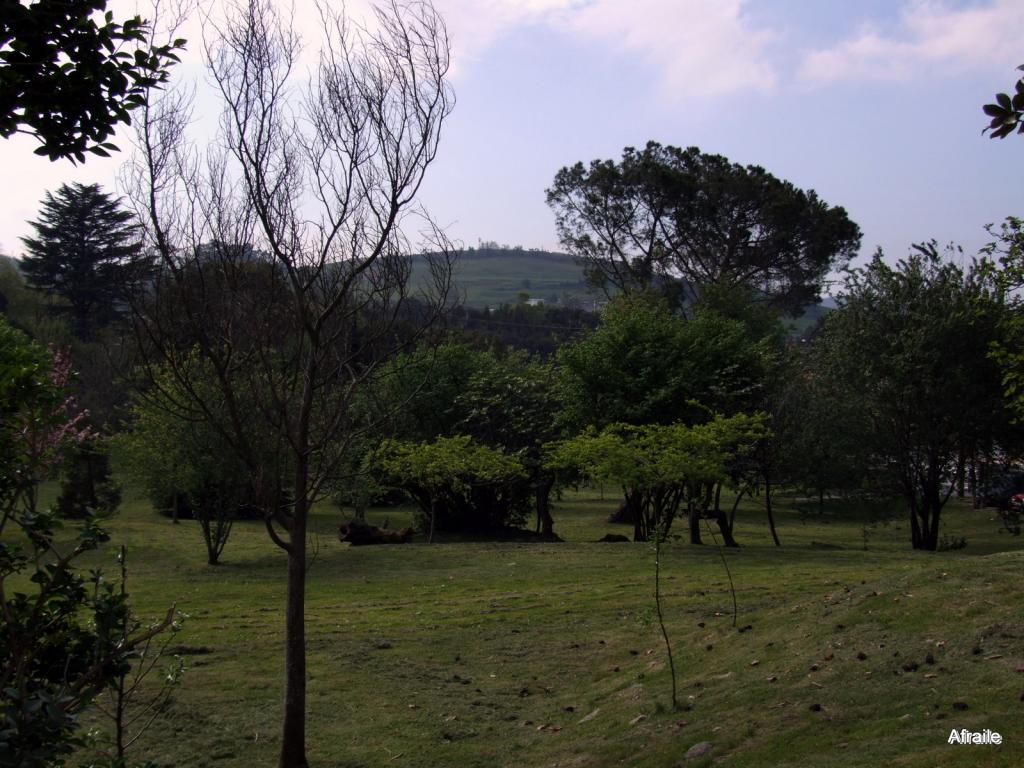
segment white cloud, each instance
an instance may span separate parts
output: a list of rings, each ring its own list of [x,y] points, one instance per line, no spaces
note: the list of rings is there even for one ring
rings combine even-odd
[[[776,37],[770,30],[755,28],[743,14],[743,0],[635,0],[627,3],[620,0],[595,0],[577,11],[567,22],[570,29],[625,55],[635,56],[651,65],[668,91],[679,96],[705,96],[729,93],[752,87],[763,89],[771,86],[777,81],[774,69],[767,60],[766,47]]]
[[[504,35],[521,26],[538,23],[549,23],[559,13],[580,5],[583,0],[435,0],[435,7],[445,20],[452,42],[453,69],[457,75]]]
[[[804,58],[799,70],[799,78],[809,83],[821,83],[839,80],[906,80],[924,71],[933,72],[937,66],[956,71],[992,66],[1004,67],[1018,64],[1022,53],[1019,43],[1024,36],[1024,4],[1019,0],[996,0],[985,5],[956,9],[935,0],[915,0],[904,5],[896,28],[887,34],[872,26],[865,26],[857,34],[833,47],[811,51]]]
[[[452,35],[456,69],[473,60],[506,33],[525,25],[540,24],[602,47],[611,54],[638,59],[648,65],[665,89],[675,95],[716,95],[754,86],[763,88],[776,82],[774,70],[766,63],[765,48],[774,36],[769,30],[755,29],[743,15],[743,0],[542,0],[437,0],[437,7],[445,17]]]

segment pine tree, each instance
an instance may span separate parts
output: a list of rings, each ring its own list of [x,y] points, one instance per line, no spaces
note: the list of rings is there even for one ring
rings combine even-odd
[[[88,338],[114,318],[131,288],[144,278],[146,271],[132,214],[122,208],[119,200],[102,191],[99,185],[61,185],[55,196],[47,191],[38,221],[29,222],[36,231],[35,237],[21,238],[26,250],[20,265],[31,286],[62,298],[66,304],[59,309],[70,315],[75,330],[82,338]]]

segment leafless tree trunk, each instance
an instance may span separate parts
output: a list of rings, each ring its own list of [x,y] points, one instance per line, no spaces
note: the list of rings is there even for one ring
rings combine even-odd
[[[455,100],[446,80],[449,60],[447,32],[429,2],[393,2],[377,10],[374,25],[358,28],[325,4],[318,6],[326,37],[312,75],[296,72],[301,45],[289,19],[281,17],[270,0],[240,0],[229,7],[206,51],[207,68],[223,104],[217,135],[201,150],[187,138],[192,103],[187,92],[167,91],[139,111],[137,156],[126,177],[129,194],[146,225],[147,241],[162,266],[154,285],[134,309],[144,368],[168,373],[185,399],[174,404],[183,414],[211,422],[250,470],[253,495],[261,502],[270,539],[288,553],[284,723],[279,765],[283,768],[305,767],[306,668],[304,610],[308,517],[312,506],[343,470],[350,444],[380,423],[359,416],[353,402],[373,383],[381,363],[443,316],[450,293],[452,249],[414,201],[426,171],[437,155],[441,127]],[[414,228],[430,241],[426,287],[413,297],[408,232]],[[200,387],[193,376],[198,360],[211,383]]]

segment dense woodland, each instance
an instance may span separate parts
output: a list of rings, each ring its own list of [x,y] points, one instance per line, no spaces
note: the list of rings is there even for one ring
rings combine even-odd
[[[255,1],[211,48],[210,72],[226,97],[226,132],[206,163],[171,161],[190,156],[183,96],[170,90],[137,112],[135,163],[122,193],[77,183],[48,193],[19,252],[0,263],[0,561],[2,713],[0,764],[56,766],[85,742],[77,721],[103,691],[115,690],[118,718],[154,642],[176,629],[175,608],[153,626],[138,620],[128,600],[124,551],[120,583],[76,567],[79,556],[106,544],[125,486],[144,492],[171,537],[195,534],[195,553],[212,567],[231,558],[231,532],[238,521],[258,521],[287,559],[285,711],[280,766],[306,765],[305,577],[316,555],[308,550],[308,519],[316,505],[335,504],[338,521],[389,538],[365,520],[371,508],[414,506],[414,528],[397,538],[558,542],[560,498],[578,488],[598,486],[621,497],[614,518],[635,543],[745,546],[734,519],[742,499],[756,499],[780,548],[788,535],[772,513],[777,493],[906,524],[906,549],[933,552],[959,546],[943,535],[943,515],[953,497],[996,506],[1007,535],[1020,534],[1020,508],[1011,498],[1024,444],[1021,385],[1024,263],[1021,221],[1010,217],[977,255],[930,241],[856,262],[862,234],[845,210],[762,169],[712,154],[655,143],[557,171],[547,196],[562,242],[601,297],[599,312],[570,301],[533,306],[523,298],[491,309],[462,305],[455,268],[460,259],[514,258],[522,249],[460,249],[429,223],[430,247],[414,247],[400,224],[438,146],[440,126],[452,107],[446,39],[430,6],[394,7],[381,30],[320,62],[320,87],[307,94],[301,152],[282,137],[297,129],[277,106],[297,50],[268,4]],[[791,319],[822,300],[824,281],[838,274],[834,309],[797,337]],[[988,111],[1000,138],[1024,96]],[[82,159],[90,133],[44,146]],[[311,220],[300,192],[311,185],[321,211]],[[123,721],[116,718],[117,749],[110,765],[124,765]],[[60,485],[54,505],[39,502],[43,484]],[[145,66],[158,69],[177,41]],[[360,116],[342,125],[332,115]]]

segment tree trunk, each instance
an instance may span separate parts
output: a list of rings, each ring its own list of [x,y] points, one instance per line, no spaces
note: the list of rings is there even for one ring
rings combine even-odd
[[[769,478],[765,476],[765,505],[772,538],[776,546],[782,546],[778,537],[775,524],[772,505],[771,486]]]
[[[428,544],[432,544],[434,539],[435,525],[437,511],[438,499],[432,498],[430,504],[430,516],[428,536]]]
[[[958,457],[956,473],[956,492],[957,498],[962,499],[965,497],[966,485],[966,455],[962,450]]]
[[[700,528],[701,516],[699,508],[691,499],[688,506],[688,512],[689,534],[690,544],[694,544],[701,545],[702,541]]]
[[[924,515],[923,511],[919,510],[916,497],[909,498],[910,506],[910,516],[912,544],[912,549],[924,549],[921,521]]]
[[[538,520],[539,531],[543,537],[554,537],[553,524],[553,519],[551,515],[549,502],[550,496],[554,483],[554,477],[543,477],[539,479],[536,488],[536,508]]]
[[[624,500],[623,505],[626,516],[631,515],[634,526],[634,542],[648,541],[647,522],[644,513],[641,494],[637,492],[632,492],[624,487]]]
[[[286,677],[284,719],[279,768],[308,768],[305,749],[306,670],[304,607],[306,567],[306,537],[308,501],[305,497],[307,489],[301,488],[301,494],[297,488],[294,516],[289,527],[290,550],[288,554],[288,579],[287,583],[285,671]]]
[[[731,530],[734,530],[735,524],[735,518],[738,506],[743,496],[746,492],[746,489],[741,489],[736,495],[729,517],[729,526]]]
[[[724,512],[719,509],[714,511],[714,516],[717,523],[723,536],[723,541],[726,547],[738,548],[740,544],[734,539],[732,528],[727,517]]]
[[[938,550],[939,533],[940,511],[939,507],[932,510],[929,525],[926,531],[926,535],[924,543],[924,548],[928,551],[934,551]]]

